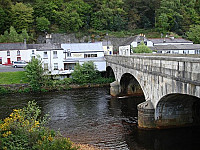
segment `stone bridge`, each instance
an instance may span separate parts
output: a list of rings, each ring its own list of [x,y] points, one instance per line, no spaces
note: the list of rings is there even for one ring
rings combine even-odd
[[[112,96],[122,95],[137,94],[143,94],[146,101],[138,105],[138,126],[142,128],[164,128],[196,125],[200,125],[200,55],[189,55],[145,54],[136,54],[129,56],[121,56],[117,55],[109,56],[105,56],[107,64],[107,73],[111,75],[112,73],[114,76],[116,81],[111,84],[111,92],[110,90]]]

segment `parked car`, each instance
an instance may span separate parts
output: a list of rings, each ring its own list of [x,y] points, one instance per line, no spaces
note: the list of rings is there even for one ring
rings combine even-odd
[[[12,65],[14,68],[22,68],[26,66],[28,64],[24,61],[14,61]]]

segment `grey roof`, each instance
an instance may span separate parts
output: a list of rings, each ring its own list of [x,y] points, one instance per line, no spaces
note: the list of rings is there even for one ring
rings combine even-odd
[[[200,44],[178,44],[176,45],[158,45],[154,46],[156,50],[199,50],[200,48]]]
[[[129,38],[120,45],[121,46],[131,45],[132,42],[136,42],[147,41],[147,40],[144,36],[136,35],[138,36],[133,36]]]
[[[47,43],[45,44],[27,44],[27,48],[30,49],[45,50],[53,50],[58,49],[56,50],[62,49],[60,44],[55,44]]]
[[[112,41],[102,41],[102,45],[105,46],[113,46],[111,42]]]
[[[175,39],[171,38],[150,38],[148,39],[154,43],[154,44],[163,43],[192,43],[194,42],[181,38],[173,38]]]
[[[102,43],[100,42],[96,42],[98,43],[71,43],[61,44],[61,47],[65,50],[71,49],[70,50],[70,52],[80,52],[95,51],[103,51],[101,52],[105,51],[103,49]]]
[[[0,50],[26,50],[27,49],[26,44],[22,43],[0,43]]]

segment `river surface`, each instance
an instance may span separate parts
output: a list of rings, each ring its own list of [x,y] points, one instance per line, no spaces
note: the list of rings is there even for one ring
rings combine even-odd
[[[20,108],[26,105],[28,101],[35,100],[41,108],[43,114],[49,113],[51,118],[48,126],[53,129],[58,130],[65,136],[69,137],[73,142],[85,144],[90,144],[103,149],[120,150],[193,150],[200,149],[200,128],[198,127],[163,130],[142,130],[137,128],[137,105],[144,101],[144,97],[118,98],[120,99],[112,98],[109,94],[109,88],[92,88],[88,89],[79,89],[62,92],[58,92],[41,94],[23,94],[0,96],[0,119],[4,118],[9,115],[14,108]]]

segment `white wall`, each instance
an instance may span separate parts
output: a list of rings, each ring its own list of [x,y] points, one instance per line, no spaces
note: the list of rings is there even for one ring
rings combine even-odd
[[[31,60],[32,50],[36,51],[33,49],[29,49],[27,50],[19,50],[20,51],[20,55],[17,55],[17,52],[18,50],[9,50],[10,52],[10,56],[7,56],[7,50],[0,51],[0,57],[2,57],[2,64],[7,64],[7,58],[10,58],[11,64],[13,61],[17,61],[17,57],[20,57],[22,61],[23,60],[27,62],[29,62]]]
[[[119,55],[123,55],[130,56],[130,45],[126,45],[128,46],[119,46]]]

